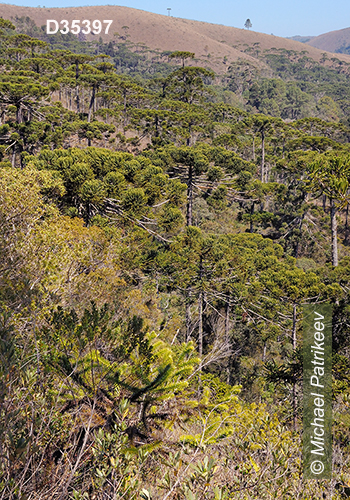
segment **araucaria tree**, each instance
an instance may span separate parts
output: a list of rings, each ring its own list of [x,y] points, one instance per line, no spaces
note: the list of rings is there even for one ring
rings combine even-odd
[[[334,59],[315,61],[301,52],[282,49],[263,50],[257,42],[239,47],[243,57],[235,62],[206,54],[206,68],[198,67],[192,51],[161,52],[133,42],[127,25],[106,44],[101,37],[91,42],[72,33],[48,35],[27,17],[0,22],[0,500],[136,500],[301,499],[318,500],[326,495],[326,482],[302,483],[300,425],[302,305],[333,302],[333,391],[337,417],[333,424],[334,468],[333,500],[345,499],[350,483],[349,409],[350,393],[350,258],[348,208],[350,200],[350,109],[348,105],[350,62]],[[250,53],[263,64],[250,63],[245,56]],[[253,27],[248,18],[244,28]]]
[[[349,204],[350,200],[349,181],[350,183],[350,155],[337,155],[333,153],[326,153],[318,156],[311,164],[308,178],[305,182],[306,189],[311,192],[317,197],[324,195],[329,198],[330,204],[331,237],[332,259],[332,266],[338,266],[337,215],[338,212]]]

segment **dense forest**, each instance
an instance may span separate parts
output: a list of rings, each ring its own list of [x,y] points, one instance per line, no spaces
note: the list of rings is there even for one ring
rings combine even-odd
[[[72,35],[47,35],[27,17],[10,21],[0,19],[0,426],[0,500],[133,499],[157,500],[342,499],[350,497],[350,230],[349,225],[350,181],[350,65],[334,58],[316,62],[303,53],[275,50],[259,54],[263,64],[259,69],[242,60],[231,64],[221,76],[197,62],[192,52],[161,53],[128,41],[127,28],[107,45],[102,39],[91,42]],[[302,318],[303,304],[333,304],[333,481],[302,481]],[[258,44],[245,50],[260,53]]]

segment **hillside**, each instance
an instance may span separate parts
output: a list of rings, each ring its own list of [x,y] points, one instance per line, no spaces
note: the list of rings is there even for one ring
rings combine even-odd
[[[307,36],[295,35],[297,36],[289,37],[287,38],[289,39],[303,43],[305,43],[311,41],[316,36]]]
[[[129,40],[135,43],[143,43],[152,49],[159,49],[163,51],[182,50],[194,52],[196,57],[206,61],[206,65],[218,72],[225,72],[229,63],[243,58],[259,67],[265,65],[259,60],[259,56],[263,51],[275,48],[301,52],[306,50],[305,45],[293,40],[232,27],[165,16],[131,8],[116,6],[111,6],[59,8],[34,8],[0,4],[0,16],[6,19],[15,19],[15,17],[29,16],[39,26],[45,25],[47,19],[66,20],[70,22],[74,19],[84,20],[105,19],[112,19],[113,23],[109,34],[101,37],[106,41],[113,39],[116,32],[123,33],[123,27],[128,26],[127,33]],[[307,49],[308,56],[317,61],[321,59],[323,51],[310,45]],[[340,59],[350,62],[350,56],[343,55]],[[98,37],[91,35],[87,35],[92,39]]]
[[[230,47],[244,58],[248,49],[252,64],[239,61],[228,64],[226,74],[217,74],[202,67],[188,66],[187,54],[156,51],[128,41],[127,27],[134,19],[119,19],[122,31],[111,43],[96,35],[94,43],[72,34],[48,36],[27,17],[16,18],[13,22],[0,18],[0,439],[0,500],[163,500],[300,499],[317,500],[328,497],[329,482],[314,473],[303,456],[302,440],[309,444],[315,424],[323,419],[329,439],[324,440],[324,457],[342,457],[333,461],[332,500],[343,500],[350,485],[350,307],[350,62],[324,56],[318,61],[286,48],[262,50],[270,38],[242,31],[249,44]],[[189,38],[191,33],[224,47],[234,29],[170,19]],[[325,403],[309,426],[302,415],[310,388],[302,372],[316,375]],[[332,359],[324,355],[324,366],[312,367],[317,357],[302,356],[316,339],[319,353],[333,350]],[[91,14],[102,20],[113,17],[97,9]],[[152,32],[139,30],[139,35],[151,42]],[[327,423],[334,401],[334,421]],[[259,59],[269,70],[255,67]]]
[[[338,53],[350,53],[350,28],[345,28],[343,29],[329,32],[318,36],[313,38],[307,42],[308,45],[323,50]]]

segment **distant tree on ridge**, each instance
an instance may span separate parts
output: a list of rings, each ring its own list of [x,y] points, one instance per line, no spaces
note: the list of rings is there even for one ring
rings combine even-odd
[[[252,24],[249,18],[248,18],[245,23],[245,25],[244,23],[245,28],[249,30],[252,26]]]

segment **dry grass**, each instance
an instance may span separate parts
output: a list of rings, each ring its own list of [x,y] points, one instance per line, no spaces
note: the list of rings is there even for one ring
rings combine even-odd
[[[309,41],[308,44],[309,45],[325,51],[335,52],[345,46],[350,46],[350,28],[346,28],[340,30],[332,31],[318,36]],[[337,58],[339,55],[337,53]]]
[[[25,16],[29,16],[39,26],[45,25],[47,19],[65,20],[81,19],[79,20],[109,19],[113,20],[109,35],[101,35],[105,41],[113,39],[115,33],[124,34],[123,26],[128,26],[129,41],[143,43],[149,48],[164,51],[184,50],[194,52],[202,65],[210,67],[216,71],[222,73],[226,71],[230,63],[242,58],[260,67],[264,64],[259,59],[258,52],[274,48],[292,50],[299,52],[306,50],[311,58],[319,61],[324,51],[296,41],[243,29],[208,23],[165,16],[127,7],[113,6],[99,6],[60,8],[34,8],[0,4],[0,16],[8,19]],[[350,56],[337,54],[338,59],[350,62]],[[248,46],[252,47],[257,44],[250,55],[244,52]],[[96,39],[100,36],[89,35],[90,39]]]

